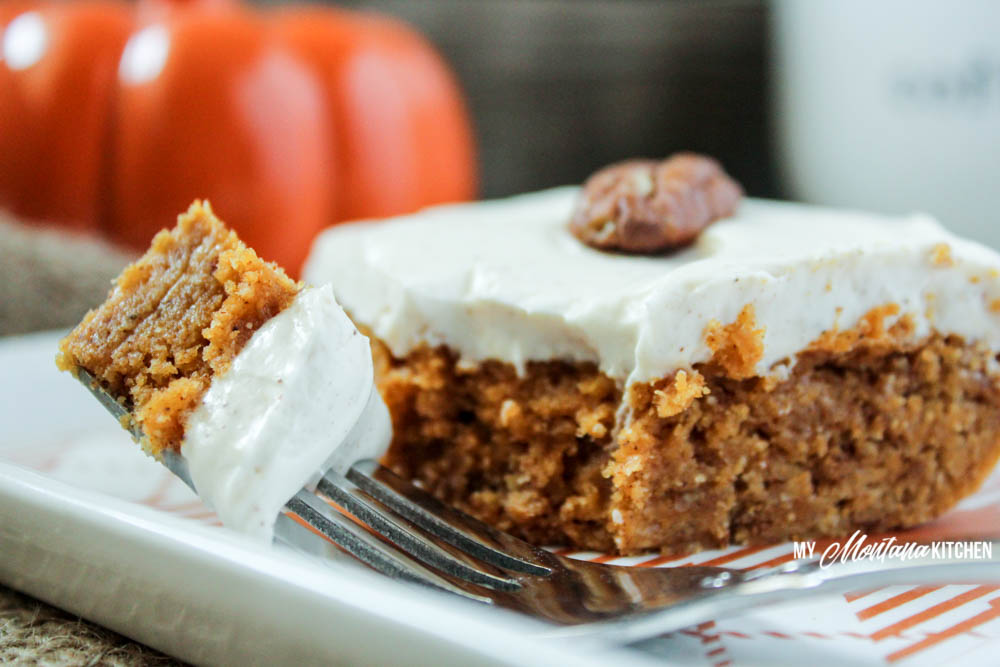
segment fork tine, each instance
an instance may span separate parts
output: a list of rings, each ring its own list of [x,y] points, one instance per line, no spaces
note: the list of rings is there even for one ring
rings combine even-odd
[[[295,514],[332,542],[377,571],[389,577],[432,586],[480,602],[492,604],[492,600],[463,589],[423,566],[395,547],[380,540],[332,508],[312,493],[302,490],[286,504],[286,509]],[[296,526],[301,530],[299,538],[290,540],[294,544],[307,536],[300,535],[307,530],[293,521],[284,523],[286,531],[289,525]]]
[[[322,482],[321,491],[376,531],[426,564],[454,577],[495,590],[510,591],[518,589],[521,585],[513,579],[496,576],[473,567],[429,540],[393,520],[383,511],[354,493],[358,488],[346,479],[330,471]],[[286,509],[296,514],[314,528],[373,568],[390,576],[401,576],[452,590],[452,586],[443,580],[427,582],[429,573],[401,552],[389,553],[386,546],[335,512],[306,491],[302,491],[286,505]],[[145,436],[127,408],[108,394],[96,378],[85,369],[77,368],[76,377],[105,408],[139,441]],[[195,491],[185,459],[178,453],[166,449],[161,455],[163,464]],[[284,529],[302,534],[293,528]]]
[[[96,378],[84,368],[76,367],[74,374],[76,378],[98,401],[130,434],[136,442],[139,442],[146,436],[133,418],[131,413],[126,406],[120,403],[107,393]]]
[[[542,576],[550,575],[553,571],[549,564],[557,565],[557,560],[545,551],[492,528],[467,515],[449,507],[372,460],[362,460],[354,464],[347,473],[347,478],[381,503],[393,509],[412,523],[435,537],[488,564],[520,573]],[[502,550],[491,546],[487,541],[499,544]],[[517,557],[514,553],[523,554],[525,558]]]
[[[496,590],[510,591],[520,588],[520,584],[514,579],[494,575],[474,567],[412,529],[399,523],[390,516],[390,511],[377,506],[359,495],[360,489],[352,482],[333,471],[328,471],[317,485],[317,490],[414,558],[450,576],[457,577],[469,582]]]

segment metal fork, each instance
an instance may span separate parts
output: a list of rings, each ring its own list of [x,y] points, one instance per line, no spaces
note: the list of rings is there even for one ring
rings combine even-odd
[[[330,470],[320,480],[315,493],[302,489],[288,502],[275,527],[276,539],[298,550],[321,555],[330,553],[330,542],[384,575],[438,588],[478,602],[515,610],[552,623],[546,634],[624,643],[632,642],[768,605],[802,598],[900,584],[1000,583],[1000,555],[983,560],[963,561],[922,558],[886,566],[865,561],[838,563],[824,569],[817,559],[793,561],[776,568],[751,571],[705,566],[657,567],[631,567],[602,564],[562,557],[527,543],[449,507],[375,462],[367,459],[354,464],[344,476]],[[79,368],[78,378],[138,441],[143,435],[126,408],[105,392],[91,375]],[[165,450],[162,462],[194,490],[183,456]],[[1000,542],[986,542],[990,550]]]

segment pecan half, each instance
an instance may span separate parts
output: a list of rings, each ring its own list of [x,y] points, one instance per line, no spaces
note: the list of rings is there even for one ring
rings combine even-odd
[[[571,232],[586,244],[602,249],[649,253],[682,246],[692,242],[703,229],[715,221],[734,214],[742,195],[742,187],[726,174],[718,162],[708,157],[692,153],[678,153],[663,161],[647,160],[632,160],[609,166],[593,174],[585,183],[570,222]]]

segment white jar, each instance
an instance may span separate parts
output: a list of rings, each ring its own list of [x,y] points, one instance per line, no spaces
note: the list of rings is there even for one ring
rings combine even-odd
[[[783,185],[790,196],[812,202],[893,212],[928,211],[957,232],[1000,248],[1000,0],[775,0],[774,5],[775,120]]]

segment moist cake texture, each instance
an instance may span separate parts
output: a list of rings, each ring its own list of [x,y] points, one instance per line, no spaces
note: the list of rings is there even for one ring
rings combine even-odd
[[[153,456],[165,449],[180,450],[186,418],[197,405],[215,375],[222,374],[257,329],[288,306],[301,288],[276,265],[262,260],[215,217],[207,203],[195,202],[178,220],[177,227],[156,234],[149,249],[139,260],[128,266],[116,280],[106,302],[88,313],[80,324],[61,342],[57,363],[62,370],[87,369],[109,393],[125,405],[148,437],[143,444]]]
[[[496,202],[446,207],[383,223],[368,222],[331,229],[318,240],[305,269],[306,280],[331,283],[345,309],[373,336],[377,382],[393,417],[394,437],[386,463],[477,517],[536,542],[632,553],[654,549],[671,554],[706,548],[902,528],[933,519],[977,487],[1000,457],[1000,312],[1000,256],[983,246],[959,239],[925,217],[895,218],[755,200],[746,201],[737,214],[710,227],[689,248],[655,257],[618,256],[583,247],[565,228],[576,190],[563,189]]]
[[[776,383],[762,378],[735,379],[715,365],[700,366],[685,408],[677,410],[674,378],[631,386],[627,394],[628,426],[614,434],[620,395],[613,381],[590,364],[531,362],[520,376],[511,365],[488,361],[473,369],[461,365],[447,348],[423,349],[395,360],[383,345],[377,346],[378,382],[393,417],[395,437],[386,462],[399,473],[422,481],[435,494],[486,521],[539,543],[632,553],[656,549],[672,554],[722,546],[846,534],[860,528],[871,532],[918,525],[937,516],[976,489],[1000,457],[1000,396],[991,352],[955,337],[934,336],[920,344],[902,347],[865,341],[843,352],[817,349],[801,354],[788,380]]]

